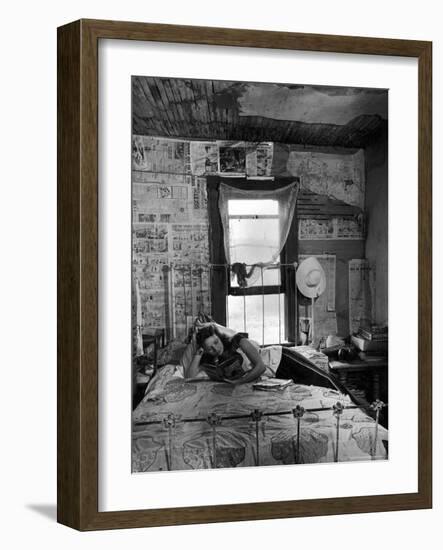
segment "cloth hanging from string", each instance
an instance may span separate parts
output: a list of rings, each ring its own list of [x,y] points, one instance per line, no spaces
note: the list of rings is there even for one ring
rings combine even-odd
[[[271,190],[258,190],[253,188],[249,190],[239,189],[224,183],[220,183],[219,194],[219,208],[223,230],[224,249],[227,262],[231,265],[253,266],[266,267],[277,262],[287,239],[295,211],[299,187],[299,181],[294,182],[282,188]],[[264,201],[274,201],[267,203],[271,208],[265,211],[267,215],[258,214],[256,223],[251,224],[250,219],[255,217],[249,215],[249,221],[232,215],[233,210],[231,201]],[[248,276],[253,275],[253,269],[248,269]],[[243,282],[239,281],[239,286],[245,286]],[[241,268],[242,279],[245,270]],[[255,203],[251,202],[251,206],[253,209]],[[260,207],[259,203],[255,202],[256,206]]]

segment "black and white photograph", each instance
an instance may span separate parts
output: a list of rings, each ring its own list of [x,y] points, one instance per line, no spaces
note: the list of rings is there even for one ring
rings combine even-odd
[[[428,0],[413,4],[375,0],[361,7],[348,0],[305,2],[274,1],[268,5],[227,0],[220,6],[200,0],[160,2],[117,1],[25,2],[3,4],[2,52],[2,235],[2,529],[0,545],[9,550],[44,546],[44,550],[151,548],[184,550],[271,549],[282,544],[308,547],[357,545],[359,550],[416,550],[442,535],[443,402],[434,388],[442,387],[443,323],[443,221],[442,150],[443,42],[439,4]]]
[[[132,473],[388,460],[388,89],[322,86],[299,83],[270,83],[209,80],[132,75],[132,142],[131,147],[132,211]]]

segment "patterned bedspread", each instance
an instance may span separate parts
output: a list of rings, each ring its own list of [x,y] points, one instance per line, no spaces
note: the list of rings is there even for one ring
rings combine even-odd
[[[133,433],[132,468],[134,472],[286,464],[387,459],[388,431],[379,425],[376,431],[374,420],[353,405],[349,397],[331,389],[293,384],[278,393],[254,390],[251,383],[237,386],[206,380],[184,380],[172,365],[167,365],[160,370],[149,385],[145,397],[133,413],[134,426]],[[336,417],[332,408],[339,402],[344,406],[343,412]],[[303,414],[298,422],[293,410]],[[339,423],[337,445],[337,417]],[[276,416],[267,413],[282,413]]]

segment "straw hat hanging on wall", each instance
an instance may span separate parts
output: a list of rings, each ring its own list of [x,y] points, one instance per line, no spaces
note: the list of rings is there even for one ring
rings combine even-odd
[[[297,285],[301,293],[305,296],[312,299],[316,298],[322,294],[326,287],[326,275],[321,265],[317,259],[313,257],[310,257],[302,261],[297,270],[296,275],[296,279]]]
[[[314,301],[319,296],[325,291],[326,285],[326,275],[321,265],[315,257],[310,257],[301,262],[296,272],[296,281],[298,288],[303,295],[311,299],[311,345],[313,345],[315,340]]]

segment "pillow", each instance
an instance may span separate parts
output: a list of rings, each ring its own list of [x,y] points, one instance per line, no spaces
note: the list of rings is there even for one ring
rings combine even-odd
[[[157,358],[157,366],[161,366],[169,364],[179,364],[181,356],[186,346],[179,339],[175,339],[170,341],[166,347],[159,350]]]

